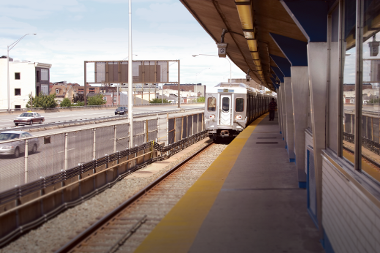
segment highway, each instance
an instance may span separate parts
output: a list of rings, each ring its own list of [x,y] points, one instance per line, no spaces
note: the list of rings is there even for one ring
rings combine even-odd
[[[64,135],[68,132],[68,146],[67,151],[68,155],[67,166],[68,169],[89,161],[93,160],[94,138],[94,128],[97,128],[95,132],[95,159],[99,158],[109,154],[114,153],[114,129],[116,124],[116,151],[120,151],[128,148],[129,144],[128,129],[129,129],[128,120],[124,118],[120,120],[55,129],[51,129],[32,133],[34,136],[39,138],[40,145],[36,154],[29,154],[27,161],[28,168],[27,179],[25,177],[25,158],[23,153],[19,158],[13,158],[9,156],[0,156],[0,192],[25,183],[26,181],[31,182],[43,177],[57,173],[65,169],[65,165]],[[167,131],[167,114],[157,116],[151,116],[135,119],[140,122],[134,122],[134,135],[139,135],[134,138],[134,146],[140,145],[145,142],[146,138],[144,128],[145,120],[149,120],[149,140],[154,140],[157,138],[159,142],[166,141]],[[203,112],[203,105],[193,105],[182,108],[188,110],[192,108],[194,110],[186,112],[181,112],[176,108],[172,108],[171,118]],[[165,111],[169,109],[167,105],[159,107],[139,108],[140,113]],[[108,109],[91,112],[80,112],[84,115],[96,115],[93,117],[101,117],[114,111]],[[50,120],[56,121],[57,118],[64,118],[68,112],[60,113],[49,115]],[[45,136],[50,136],[50,143],[45,143]],[[77,111],[75,117],[81,117]],[[97,112],[97,114],[89,114]],[[0,118],[5,116],[1,115]]]
[[[71,120],[75,120],[95,118],[114,116],[115,108],[111,108],[107,109],[106,108],[102,109],[76,109],[68,110],[64,109],[59,112],[48,112],[50,113],[38,112],[45,117],[45,123],[59,122]],[[149,112],[154,113],[154,112],[171,111],[178,111],[178,105],[155,105],[153,106],[139,106],[133,108],[133,114],[137,115]],[[14,119],[22,113],[11,113],[13,114],[4,113],[0,114],[0,131],[7,127],[13,127],[15,126],[13,122]],[[203,109],[205,104],[181,104],[181,108],[186,110],[199,108]]]

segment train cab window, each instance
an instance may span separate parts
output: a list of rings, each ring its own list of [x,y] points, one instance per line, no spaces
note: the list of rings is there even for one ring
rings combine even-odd
[[[214,97],[209,97],[207,101],[208,109],[208,111],[216,111],[216,98]]]
[[[229,101],[230,101],[229,97],[223,97],[222,100],[222,111],[224,111],[228,112],[229,110]]]
[[[236,105],[235,109],[236,107],[236,112],[243,112],[244,110],[244,99],[242,98],[236,98]]]

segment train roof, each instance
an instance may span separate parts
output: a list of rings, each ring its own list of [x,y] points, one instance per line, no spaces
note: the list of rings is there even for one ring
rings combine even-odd
[[[213,87],[206,87],[206,92],[209,93],[216,93],[220,92],[220,88],[232,88],[233,91],[232,92],[238,93],[242,93],[253,92],[257,94],[258,92],[257,90],[244,84],[245,83],[230,83],[222,82]]]
[[[238,87],[247,88],[247,86],[245,84],[241,83],[228,83],[222,82],[218,84],[214,87]]]

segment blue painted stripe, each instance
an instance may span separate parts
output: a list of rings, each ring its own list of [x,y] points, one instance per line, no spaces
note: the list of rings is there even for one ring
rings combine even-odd
[[[294,158],[290,158],[289,161],[291,162],[295,162],[297,160]]]
[[[326,253],[335,253],[330,241],[329,240],[329,239],[324,229],[323,232],[323,240],[322,238],[321,243]]]
[[[306,182],[298,182],[299,186],[299,188],[306,189]]]

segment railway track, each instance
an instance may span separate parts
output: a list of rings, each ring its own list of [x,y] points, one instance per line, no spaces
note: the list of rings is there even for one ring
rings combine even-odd
[[[177,165],[112,211],[58,250],[57,252],[117,252],[120,248],[124,252],[133,252],[150,232],[169,211],[204,172],[225,146],[211,143],[199,150],[191,156]],[[214,146],[219,146],[219,152],[212,151]],[[210,153],[215,153],[213,160]]]

